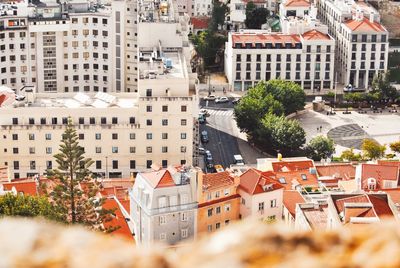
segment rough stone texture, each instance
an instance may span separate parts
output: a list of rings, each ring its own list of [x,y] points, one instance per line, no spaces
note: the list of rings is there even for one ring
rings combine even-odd
[[[209,237],[204,238],[192,245],[180,247],[176,250],[167,250],[157,246],[146,248],[134,248],[131,244],[113,237],[98,234],[75,227],[66,228],[45,222],[16,219],[4,219],[0,221],[1,252],[0,267],[179,267],[220,267],[225,268],[248,267],[350,267],[400,267],[400,226],[395,223],[388,223],[373,225],[355,225],[351,228],[344,229],[334,232],[322,232],[302,233],[290,231],[283,227],[266,225],[259,222],[241,222]]]

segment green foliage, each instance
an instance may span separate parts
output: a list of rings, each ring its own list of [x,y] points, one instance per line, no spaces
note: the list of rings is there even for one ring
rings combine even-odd
[[[347,93],[344,95],[344,99],[347,101],[353,102],[356,103],[361,102],[366,100],[366,94],[358,92],[353,92],[355,93]]]
[[[297,84],[295,82],[277,79],[278,80],[270,80],[265,83],[265,88],[266,92],[271,94],[277,101],[281,102],[285,110],[285,114],[290,114],[304,108],[306,96],[303,89]]]
[[[382,97],[382,96],[381,92],[377,91],[372,91],[374,92],[368,92],[366,95],[366,100],[371,102],[372,101],[377,101],[381,99]]]
[[[385,157],[387,159],[392,159],[397,155],[393,154],[386,154]]]
[[[330,98],[334,98],[335,94],[334,92],[330,91],[326,94],[326,97]]]
[[[355,154],[353,148],[345,150],[344,150],[341,155],[340,158],[346,161],[358,161],[362,160],[362,158],[361,154]]]
[[[278,116],[271,114],[266,114],[264,118],[261,121],[261,127],[255,132],[257,133],[256,137],[265,148],[266,146],[271,147],[275,150],[279,151],[286,154],[287,153],[298,152],[306,141],[305,136],[305,131],[301,127],[297,120],[292,120],[287,118],[283,116]]]
[[[385,152],[385,146],[381,145],[374,140],[370,139],[366,139],[363,141],[362,148],[363,152],[366,158],[376,160],[374,159],[379,159],[383,157]]]
[[[93,163],[92,159],[84,157],[84,149],[79,145],[77,132],[74,128],[71,118],[69,118],[67,127],[63,135],[59,150],[61,151],[54,156],[58,165],[58,169],[48,170],[48,177],[54,181],[56,185],[50,195],[50,197],[55,205],[57,211],[61,211],[63,216],[63,221],[73,224],[82,224],[92,229],[103,230],[101,223],[111,220],[111,212],[102,208],[105,199],[95,198],[99,188],[99,184],[90,178],[91,174],[89,168]]]
[[[261,29],[261,26],[267,22],[267,19],[269,15],[269,11],[265,8],[257,8],[254,4],[253,2],[249,2],[246,6],[246,17],[245,22],[246,28],[251,29]]]
[[[260,119],[264,117],[265,114],[271,113],[279,115],[283,114],[284,109],[281,103],[274,99],[272,95],[267,93],[265,90],[265,82],[261,82],[254,87],[249,89],[247,93],[234,108],[234,113],[237,123],[238,127],[243,131],[248,133],[255,129],[257,129],[259,125]]]
[[[312,191],[312,187],[308,186],[304,187],[304,190],[309,193],[313,192]]]
[[[398,153],[400,153],[400,141],[395,141],[397,142],[394,142],[390,144],[390,148],[393,152]]]
[[[32,217],[42,217],[50,220],[62,222],[65,221],[60,211],[57,210],[49,201],[46,197],[32,196],[24,195],[7,193],[6,195],[0,196],[0,216],[9,216]]]
[[[329,157],[333,154],[335,150],[335,146],[333,140],[324,136],[320,135],[312,139],[308,144],[305,149],[306,155],[314,160],[319,161],[322,159],[325,159]]]
[[[203,58],[206,67],[209,66],[214,65],[216,61],[216,56],[218,52],[224,45],[226,41],[226,37],[208,30],[204,31],[199,33],[200,34],[192,36],[192,41],[197,52],[201,58]]]
[[[383,99],[384,98],[396,99],[398,96],[397,90],[390,84],[389,76],[390,76],[388,72],[384,73],[382,72],[378,72],[374,77],[372,83],[372,87],[374,92],[380,92]]]
[[[223,26],[225,21],[225,17],[229,10],[227,4],[221,2],[216,0],[213,1],[213,6],[211,19],[209,25],[209,31],[213,33],[217,31],[219,26],[221,27]]]

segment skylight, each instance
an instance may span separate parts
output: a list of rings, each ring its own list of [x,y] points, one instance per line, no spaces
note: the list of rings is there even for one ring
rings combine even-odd
[[[283,177],[282,177],[278,179],[281,184],[286,184],[286,179]]]
[[[306,174],[301,174],[302,181],[303,180],[307,180],[307,178]]]

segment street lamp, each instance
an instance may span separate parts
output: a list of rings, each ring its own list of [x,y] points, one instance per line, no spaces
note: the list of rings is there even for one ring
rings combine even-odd
[[[105,178],[109,179],[108,178],[108,156],[105,157],[106,161],[106,171]]]

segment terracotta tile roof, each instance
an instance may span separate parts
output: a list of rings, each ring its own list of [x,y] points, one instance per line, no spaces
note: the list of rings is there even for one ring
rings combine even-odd
[[[8,181],[9,177],[8,179],[8,167],[0,167],[0,181]]]
[[[209,24],[210,18],[206,17],[192,17],[190,18],[190,22],[193,26],[193,29],[207,29]]]
[[[198,204],[198,208],[202,208],[205,207],[219,203],[222,203],[231,200],[235,199],[240,198],[240,196],[239,194],[236,194],[232,195],[217,199],[208,202],[200,203]]]
[[[400,206],[400,188],[395,188],[393,189],[386,189],[382,191],[387,194],[388,194],[393,202],[396,206]],[[376,192],[378,192],[377,190]]]
[[[22,193],[25,195],[35,196],[37,195],[37,191],[36,182],[34,181],[25,181],[21,182],[17,182],[3,183],[4,190],[9,191],[11,191],[14,186],[15,188],[18,193]]]
[[[113,227],[117,227],[119,226],[120,228],[110,234],[113,235],[117,235],[133,242],[134,242],[134,240],[133,236],[125,219],[118,204],[115,199],[111,198],[108,198],[103,205],[103,208],[108,209],[115,209],[114,214],[114,216],[112,220],[104,223],[105,228]]]
[[[316,166],[316,169],[319,176],[320,176],[335,177],[333,178],[348,180],[354,178],[355,176],[356,167],[350,164],[332,164],[330,165],[320,166]]]
[[[111,187],[113,186],[126,188],[133,187],[134,182],[135,181],[129,178],[125,178],[127,179],[106,179],[101,182],[101,183],[103,186],[104,187]]]
[[[387,197],[386,195],[378,195],[368,194],[369,199],[371,203],[372,203],[376,213],[379,217],[388,217],[393,216],[393,213],[389,206],[388,202]]]
[[[174,186],[176,185],[169,171],[164,169],[164,170],[155,171],[151,172],[140,173],[141,176],[149,183],[151,187],[155,188],[168,187]]]
[[[290,1],[285,1],[287,2],[283,5],[286,7],[309,7],[311,5],[309,1],[303,0],[288,0]]]
[[[362,188],[365,189],[368,187],[367,182],[368,178],[372,178],[376,179],[376,189],[384,189],[386,188],[383,181],[389,181],[398,182],[399,180],[399,168],[396,166],[385,165],[371,164],[362,164],[361,181]]]
[[[296,204],[304,203],[306,202],[302,195],[297,191],[295,190],[286,190],[284,191],[283,192],[283,203],[286,208],[293,217],[295,217],[296,211]]]
[[[326,230],[328,221],[328,205],[326,204],[321,204],[317,207],[313,206],[313,207],[302,208],[302,211],[311,228],[314,230]]]
[[[400,168],[400,161],[392,161],[382,160],[378,160],[378,165],[392,166],[396,166],[396,167]]]
[[[337,199],[334,203],[336,208],[339,214],[344,211],[345,207],[345,203],[370,203],[368,197],[364,194],[360,194],[358,195],[352,195],[346,196],[346,194],[343,198]]]
[[[281,44],[284,46],[288,43],[294,45],[297,43],[301,43],[300,36],[294,34],[290,35],[284,34],[275,34],[267,33],[263,34],[259,33],[255,34],[256,33],[233,33],[232,36],[232,40],[233,46],[234,48],[237,43],[240,43],[243,47],[247,43],[251,43],[253,47],[254,47],[256,43],[261,43],[264,47],[266,43],[271,43],[273,47],[276,44]]]
[[[312,30],[308,31],[301,35],[305,40],[334,40],[327,34],[325,34],[319,31],[314,29],[315,30]]]
[[[283,161],[277,161],[272,163],[272,165],[273,171],[277,172],[296,171],[301,170],[305,170],[314,167],[314,164],[312,160],[289,161]]]
[[[372,22],[368,19],[364,17],[362,20],[349,20],[343,23],[348,27],[348,28],[355,32],[359,31],[362,32],[386,32],[385,28],[379,23],[377,22]]]
[[[284,188],[281,184],[274,180],[270,178],[273,174],[273,172],[262,172],[254,168],[250,168],[240,176],[240,185],[239,187],[248,193],[253,195],[256,194],[272,191]]]
[[[233,185],[234,183],[234,177],[233,179],[228,171],[223,171],[225,172],[203,174],[203,191],[219,188]]]
[[[293,190],[297,187],[296,186],[300,185],[303,187],[318,187],[318,179],[316,174],[310,174],[308,170],[298,170],[300,171],[280,172],[274,172],[274,176],[270,178],[272,178],[277,181],[281,183],[285,189],[286,190]],[[285,182],[284,184],[283,182],[283,178]]]
[[[130,214],[130,200],[128,199],[123,199],[125,200],[119,199],[118,200],[124,208],[128,214],[129,212]]]

